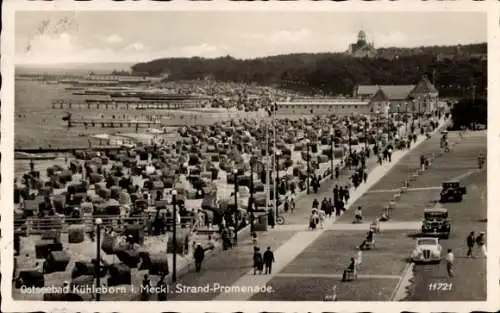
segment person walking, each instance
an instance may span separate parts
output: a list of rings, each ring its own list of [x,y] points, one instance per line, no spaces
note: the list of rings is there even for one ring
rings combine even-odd
[[[393,151],[392,146],[390,146],[387,151],[387,156],[389,164],[391,161],[392,163],[392,155]]]
[[[319,210],[318,215],[320,228],[321,227],[323,230],[324,226],[326,217],[326,213],[325,210],[321,210],[323,209]]]
[[[331,217],[335,212],[334,213],[335,209],[335,205],[334,202],[332,198],[329,198],[328,200],[329,204],[328,202],[329,212],[328,210],[327,214],[330,219]]]
[[[318,209],[319,205],[319,202],[316,197],[313,201],[312,205],[312,209]]]
[[[290,211],[293,215],[293,213],[295,209],[295,203],[293,195],[290,200]]]
[[[480,250],[483,257],[486,257],[487,255],[487,253],[485,243],[485,232],[481,232],[476,238],[476,244]]]
[[[275,214],[274,216],[273,211],[272,209],[268,211],[268,216],[267,214],[268,220],[268,225],[272,227],[270,228],[274,228],[275,226]]]
[[[166,301],[167,299],[167,285],[165,281],[165,274],[163,273],[161,273],[160,279],[157,283],[156,286],[158,291],[157,296],[158,301]]]
[[[309,225],[309,229],[311,230],[315,230],[319,221],[319,217],[316,209],[313,209],[311,215],[310,214]]]
[[[355,217],[354,222],[357,223],[361,223],[363,218],[362,215],[362,207],[360,206],[359,205],[355,211]]]
[[[446,256],[446,264],[447,272],[449,277],[454,277],[454,259],[455,259],[452,249],[448,249],[448,252]]]
[[[256,273],[262,274],[263,268],[263,258],[261,252],[260,254],[260,249],[259,247],[255,247],[254,249],[253,262],[254,275],[258,274]]]
[[[333,198],[336,203],[339,199],[340,193],[338,185],[335,185],[334,189],[333,190]]]
[[[149,301],[150,297],[150,294],[151,282],[148,274],[144,274],[144,278],[141,285],[141,293],[140,300],[143,301]]]
[[[467,237],[466,239],[466,243],[468,248],[467,253],[467,257],[474,257],[473,254],[473,250],[476,240],[475,235],[473,230]]]
[[[272,247],[268,246],[266,251],[264,252],[263,257],[265,268],[265,274],[271,274],[272,272],[272,263],[276,262],[275,261],[274,254],[271,250],[271,248]]]
[[[198,243],[194,251],[194,256],[196,272],[200,272],[201,270],[202,261],[203,261],[205,255],[204,254],[204,250],[202,246]]]
[[[349,187],[347,186],[345,186],[343,190],[343,198],[345,199],[344,203],[347,204],[349,200],[350,196],[349,191]]]

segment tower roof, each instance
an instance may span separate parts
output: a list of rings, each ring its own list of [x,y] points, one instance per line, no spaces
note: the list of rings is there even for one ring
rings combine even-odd
[[[432,84],[426,76],[423,76],[421,80],[420,80],[412,91],[411,90],[410,96],[416,98],[420,96],[433,95],[438,95],[438,92],[434,85]]]
[[[366,41],[366,35],[364,31],[362,29],[358,34],[358,42],[362,42],[365,43]]]
[[[375,94],[372,98],[371,101],[388,101],[389,99],[389,98],[382,89],[382,88],[379,87],[379,88]]]

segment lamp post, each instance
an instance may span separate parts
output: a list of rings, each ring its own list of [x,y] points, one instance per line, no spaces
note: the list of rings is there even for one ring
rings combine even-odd
[[[351,125],[350,120],[347,120],[348,136],[349,159],[349,165],[352,155],[352,147],[351,143],[352,127],[352,123]]]
[[[406,102],[405,117],[405,135],[408,135],[409,131],[408,130],[409,121],[408,112],[408,102]]]
[[[333,133],[331,136],[331,157],[330,155],[331,161],[331,177],[333,180],[334,174],[334,137],[335,137]]]
[[[390,137],[390,131],[391,133],[390,126],[390,114],[388,111],[387,116],[387,131],[388,141]]]
[[[239,170],[235,169],[233,170],[235,183],[234,184],[235,188],[234,191],[235,209],[233,213],[234,219],[235,225],[234,223],[235,233],[235,237],[234,239],[236,244],[237,242],[238,222],[238,214],[237,216],[238,208],[238,171]]]
[[[96,286],[96,296],[95,294],[96,301],[100,301],[100,262],[101,256],[100,252],[101,248],[100,246],[101,236],[101,229],[102,219],[100,218],[96,218],[95,221],[97,234],[96,235],[96,243],[97,245],[96,250],[96,262],[95,266]]]
[[[278,220],[279,212],[278,206],[279,190],[279,158],[281,154],[281,151],[276,151],[275,154],[276,178],[274,194],[275,210],[275,218],[276,222]]]
[[[173,252],[172,267],[173,265],[172,272],[172,281],[175,282],[177,281],[177,267],[176,269],[177,261],[177,243],[176,239],[177,231],[177,216],[176,203],[176,199],[177,191],[174,189],[171,194],[172,194],[173,216],[173,220],[172,241],[172,246]]]
[[[419,97],[418,102],[418,117],[419,127],[421,127],[421,105],[422,99],[423,98]]]
[[[365,122],[364,128],[365,142],[365,150],[368,150],[368,131],[369,123],[367,119]]]
[[[254,156],[252,156],[250,160],[250,199],[248,207],[249,208],[250,218],[250,226],[251,232],[254,232],[254,218],[255,220],[254,211],[254,201],[255,203],[254,194],[254,169],[255,163],[256,161]]]
[[[309,152],[310,150],[310,143],[309,139],[306,139],[306,143],[307,159],[307,169],[306,182],[307,194],[310,194],[310,185],[309,181],[310,175],[310,161],[311,157]]]

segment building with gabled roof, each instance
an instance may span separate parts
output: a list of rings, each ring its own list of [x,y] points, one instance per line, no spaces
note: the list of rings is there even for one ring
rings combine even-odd
[[[436,111],[439,92],[425,75],[414,85],[360,85],[355,87],[353,94],[353,98],[369,99],[370,107],[371,112],[401,112],[418,112],[422,113]]]

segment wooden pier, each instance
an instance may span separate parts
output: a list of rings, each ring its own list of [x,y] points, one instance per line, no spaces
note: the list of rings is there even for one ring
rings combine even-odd
[[[141,121],[130,120],[108,119],[72,119],[70,118],[66,120],[68,128],[76,126],[92,127],[111,128],[142,128],[161,127],[162,123],[159,121],[149,121],[145,120]]]
[[[65,148],[61,147],[57,148],[26,148],[14,149],[15,153],[16,152],[31,154],[35,154],[56,153],[71,153],[75,154],[76,151],[86,151],[90,150],[97,151],[118,151],[124,148],[120,146],[113,145],[95,145],[97,146],[75,147],[67,147]]]
[[[111,101],[109,100],[87,100],[84,102],[58,101],[52,102],[52,109],[60,110],[83,109],[89,110],[93,109],[100,110],[176,110],[192,108],[201,108],[203,104],[199,101],[190,100],[188,101],[146,101],[116,100]]]

